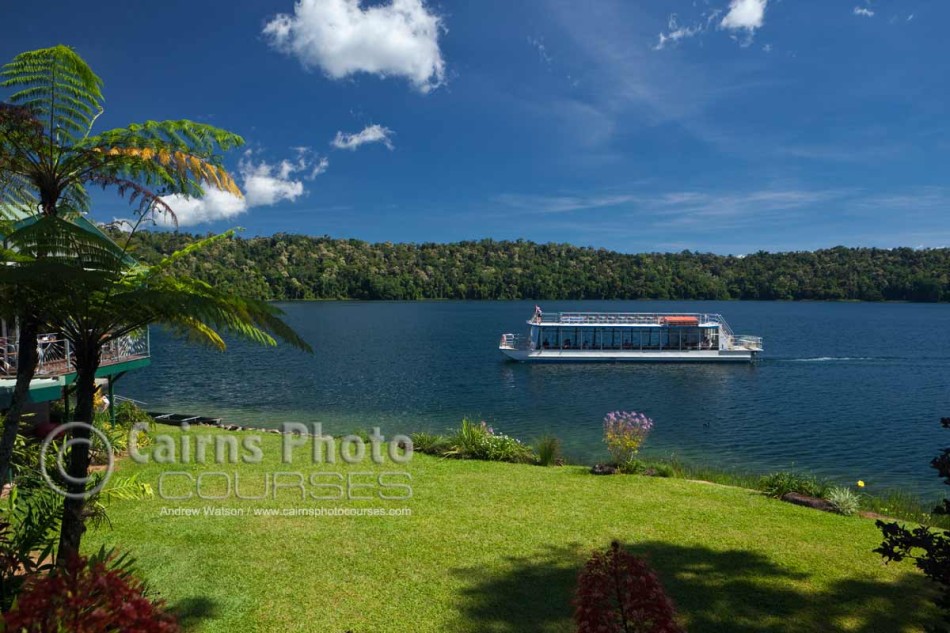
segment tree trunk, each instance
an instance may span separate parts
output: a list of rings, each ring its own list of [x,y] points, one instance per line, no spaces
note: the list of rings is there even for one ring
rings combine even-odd
[[[68,481],[66,487],[69,495],[65,498],[57,560],[58,564],[65,564],[74,556],[78,556],[82,536],[85,530],[85,518],[84,514],[86,483],[90,458],[90,449],[89,442],[94,415],[95,375],[100,363],[100,348],[97,339],[74,342],[75,367],[77,372],[76,385],[77,403],[73,421],[86,423],[74,428],[71,435],[74,440],[81,440],[72,445],[68,459],[67,472],[70,477],[78,482]]]
[[[17,354],[16,382],[10,405],[4,417],[2,433],[0,437],[0,485],[7,482],[14,447],[24,406],[29,398],[30,385],[35,373],[38,361],[37,340],[39,325],[34,318],[21,318],[18,327],[19,336]]]

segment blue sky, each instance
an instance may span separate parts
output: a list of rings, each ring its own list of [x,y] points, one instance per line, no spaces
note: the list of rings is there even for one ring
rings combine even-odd
[[[89,2],[4,3],[0,58],[7,60],[20,51],[61,43],[73,46],[105,80],[106,111],[99,121],[103,129],[145,119],[192,118],[244,135],[249,145],[226,158],[248,195],[243,202],[211,191],[206,200],[173,200],[184,230],[207,232],[241,225],[249,235],[290,232],[385,241],[449,241],[484,238],[569,242],[630,252],[696,250],[726,253],[810,249],[841,245],[936,247],[950,245],[948,161],[950,154],[950,50],[942,26],[950,21],[950,4],[940,0],[622,0],[499,2],[308,0],[263,0],[134,2],[101,0]],[[97,196],[94,217],[103,220],[129,215],[126,205],[108,196]]]

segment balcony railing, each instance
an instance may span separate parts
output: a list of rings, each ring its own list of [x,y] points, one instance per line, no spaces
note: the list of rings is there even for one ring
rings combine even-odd
[[[60,334],[50,333],[37,336],[37,349],[38,359],[36,377],[55,377],[73,372],[73,353],[70,342]],[[142,329],[108,342],[102,349],[100,366],[106,366],[137,359],[150,357],[150,344],[148,330]],[[14,376],[17,370],[18,342],[15,338],[0,338],[0,376]]]

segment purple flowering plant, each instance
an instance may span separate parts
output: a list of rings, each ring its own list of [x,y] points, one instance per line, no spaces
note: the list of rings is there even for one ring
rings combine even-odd
[[[607,414],[604,419],[604,441],[616,464],[621,465],[626,464],[634,459],[653,427],[653,420],[640,412],[614,411]]]

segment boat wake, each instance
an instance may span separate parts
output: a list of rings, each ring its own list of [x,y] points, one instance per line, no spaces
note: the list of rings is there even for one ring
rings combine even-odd
[[[781,359],[790,362],[838,362],[861,361],[877,360],[872,357],[814,357],[812,358],[799,358]]]

